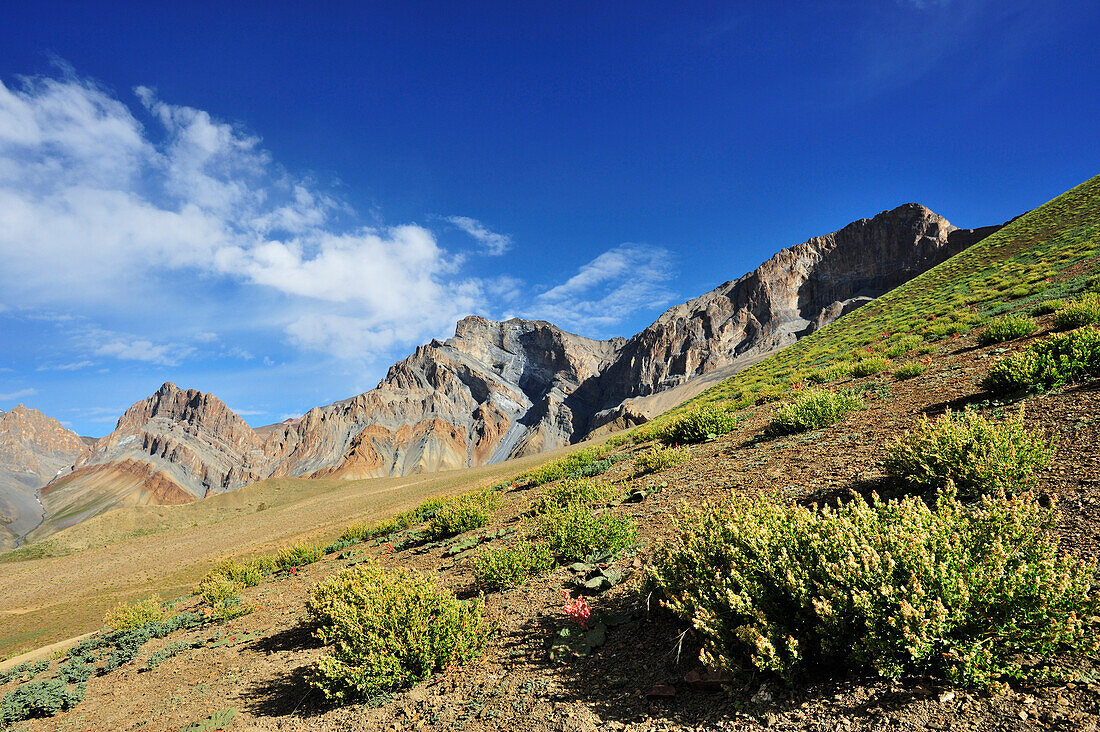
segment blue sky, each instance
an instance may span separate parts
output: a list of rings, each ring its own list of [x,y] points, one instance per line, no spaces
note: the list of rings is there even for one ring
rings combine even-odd
[[[391,364],[433,337],[446,338],[462,314],[543,318],[595,338],[634,334],[666,308],[752,269],[777,250],[908,201],[917,200],[964,228],[1002,222],[1100,172],[1100,73],[1095,40],[1100,34],[1100,4],[968,0],[775,3],[500,3],[82,3],[17,0],[5,6],[0,82],[0,410],[25,401],[89,436],[106,434],[124,408],[169,381],[215,393],[256,426],[373,388]]]

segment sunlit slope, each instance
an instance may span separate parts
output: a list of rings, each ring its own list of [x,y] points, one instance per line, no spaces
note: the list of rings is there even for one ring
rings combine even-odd
[[[1100,176],[1097,176],[1021,217],[984,240],[824,328],[656,418],[657,425],[698,404],[723,402],[747,405],[772,398],[810,376],[814,370],[839,362],[874,356],[890,357],[890,349],[904,338],[918,336],[933,342],[973,328],[991,317],[1080,291],[1086,279],[1100,272]]]
[[[37,542],[0,555],[0,658],[11,651],[36,647],[99,628],[105,610],[122,600],[133,600],[152,593],[170,599],[189,593],[198,579],[219,559],[266,552],[300,540],[336,537],[348,524],[385,518],[420,504],[427,497],[454,493],[498,482],[534,465],[564,454],[568,449],[485,467],[421,475],[353,481],[284,478],[267,480],[239,490],[185,505],[132,507],[109,512]]]

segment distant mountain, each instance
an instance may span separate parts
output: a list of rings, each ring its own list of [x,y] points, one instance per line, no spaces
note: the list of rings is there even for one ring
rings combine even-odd
[[[740,370],[921,273],[1000,228],[963,230],[919,204],[907,204],[780,252],[752,272],[665,312],[652,325],[630,339],[594,340],[566,332],[547,322],[516,319],[496,323],[473,315],[458,322],[454,338],[428,343],[394,366],[373,391],[311,411],[300,418],[253,430],[214,396],[168,384],[124,413],[115,430],[78,456],[71,469],[42,489],[47,521],[34,535],[38,537],[117,506],[185,502],[275,476],[321,476],[353,478],[411,474],[490,463],[561,447],[594,432],[638,424],[663,406],[657,396],[699,383],[709,375]]]
[[[89,454],[90,439],[82,438],[53,419],[20,404],[8,412],[0,411],[0,548],[11,546],[15,541],[35,528],[43,518],[43,510],[38,498],[38,489]]]

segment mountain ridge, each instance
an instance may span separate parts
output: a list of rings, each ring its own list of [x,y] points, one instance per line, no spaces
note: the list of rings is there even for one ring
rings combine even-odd
[[[493,321],[473,314],[458,321],[453,338],[428,342],[391,367],[375,389],[307,412],[300,418],[253,429],[214,395],[168,383],[124,412],[113,432],[95,441],[92,451],[42,490],[47,519],[32,539],[118,506],[184,502],[231,490],[268,477],[328,477],[359,478],[420,473],[481,465],[549,450],[581,440],[596,431],[632,426],[647,419],[645,400],[712,373],[746,367],[915,276],[1000,228],[960,229],[923,206],[911,202],[778,252],[753,271],[662,313],[649,327],[631,337],[600,340],[569,333],[546,321],[518,319]]]

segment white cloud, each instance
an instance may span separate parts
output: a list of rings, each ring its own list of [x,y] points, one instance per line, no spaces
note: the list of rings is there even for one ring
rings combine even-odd
[[[673,293],[663,284],[673,277],[672,260],[667,250],[649,245],[623,244],[600,255],[580,268],[569,280],[536,296],[535,308],[538,315],[561,326],[576,329],[581,332],[602,332],[607,328],[617,324],[638,310],[664,307],[673,299]]]
[[[511,236],[494,232],[489,229],[477,219],[463,216],[452,216],[445,219],[472,237],[482,245],[486,254],[497,256],[501,255],[511,247],[512,241]]]
[[[418,225],[350,229],[335,222],[346,206],[275,164],[259,138],[197,109],[164,103],[147,86],[135,89],[146,124],[131,109],[97,84],[71,76],[23,79],[12,89],[0,82],[0,259],[0,308],[9,304],[97,313],[129,313],[136,300],[151,312],[174,303],[217,302],[225,290],[249,284],[281,298],[277,313],[262,303],[233,313],[238,324],[282,328],[292,344],[337,355],[362,354],[364,349],[399,343],[415,343],[446,331],[456,319],[482,306],[480,283],[458,275],[461,260],[440,247],[431,231]],[[154,342],[164,338],[150,318],[148,332],[134,338],[112,338],[92,349],[94,354],[173,365],[195,351]],[[503,251],[508,239],[481,227],[475,235],[490,250]],[[175,338],[203,343],[217,337],[204,329],[196,336]],[[305,332],[309,323],[321,324],[318,333]]]
[[[0,401],[9,401],[36,395],[38,393],[36,389],[32,388],[28,388],[8,393],[0,393]]]
[[[96,355],[109,357],[121,360],[128,360],[170,366],[177,365],[194,352],[193,347],[169,343],[155,343],[148,339],[128,334],[96,329],[92,329],[81,337],[86,348]]]

